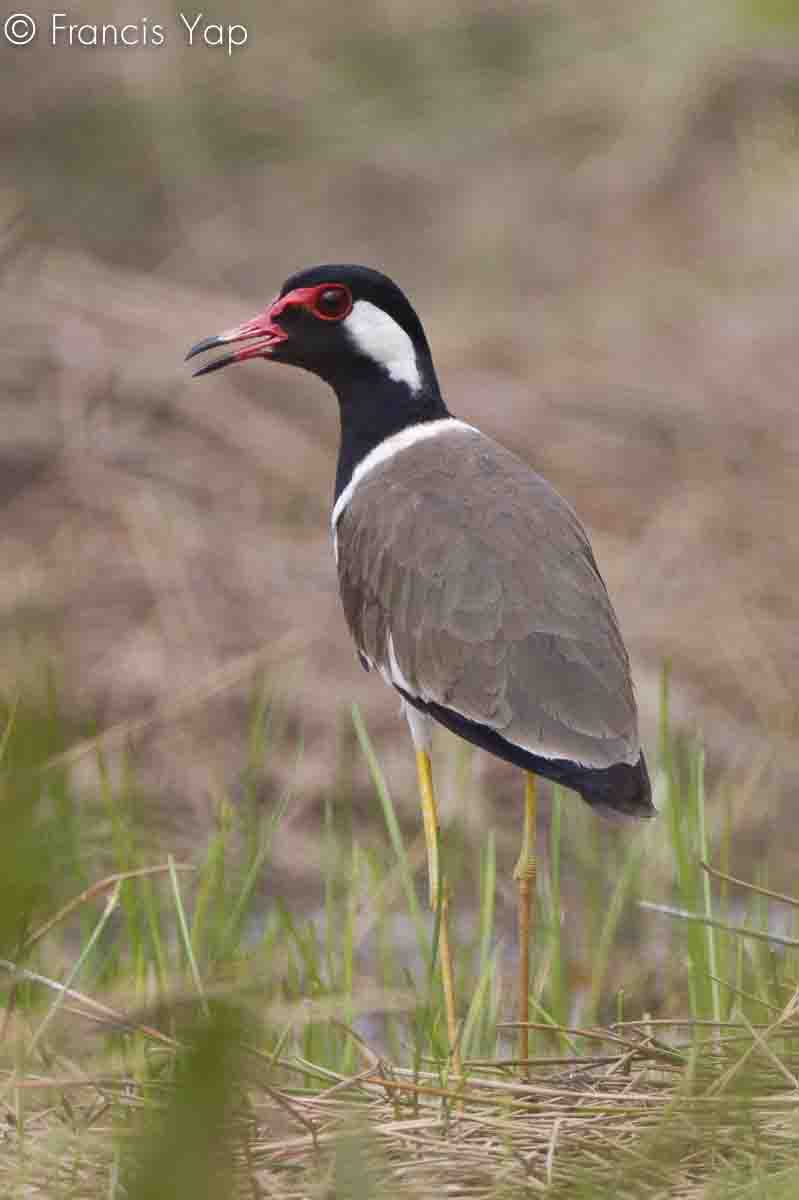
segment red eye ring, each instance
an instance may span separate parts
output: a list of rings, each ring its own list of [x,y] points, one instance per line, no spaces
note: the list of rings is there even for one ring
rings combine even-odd
[[[339,321],[345,318],[351,312],[353,304],[351,295],[348,288],[341,284],[323,284],[316,289],[309,306],[317,318],[328,321]]]

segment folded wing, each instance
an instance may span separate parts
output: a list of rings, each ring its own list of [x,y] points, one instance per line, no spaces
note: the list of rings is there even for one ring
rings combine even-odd
[[[494,730],[507,741],[534,754],[600,768],[639,759],[637,721],[628,660],[611,604],[585,533],[571,507],[545,481],[511,453],[477,431],[462,427],[412,445],[375,467],[358,484],[337,523],[339,581],[347,620],[361,654],[404,692]]]

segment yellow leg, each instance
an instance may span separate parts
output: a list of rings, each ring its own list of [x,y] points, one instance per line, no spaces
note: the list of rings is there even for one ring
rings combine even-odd
[[[518,883],[518,931],[519,973],[518,977],[519,999],[518,1020],[523,1023],[529,1022],[530,952],[530,938],[535,916],[536,878],[536,831],[537,809],[536,776],[528,771],[525,776],[525,810],[522,848],[514,872],[514,877]],[[529,1030],[524,1023],[519,1030],[518,1056],[523,1062],[529,1058]]]
[[[447,884],[440,871],[437,809],[433,787],[431,762],[429,754],[424,749],[416,749],[416,759],[428,860],[429,899],[432,910],[439,913],[439,945],[448,1034],[454,1070],[461,1074],[461,1065],[458,1037],[453,966],[449,938],[448,919],[449,897]]]

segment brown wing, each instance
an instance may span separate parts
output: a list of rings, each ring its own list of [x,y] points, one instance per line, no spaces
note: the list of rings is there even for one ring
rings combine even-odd
[[[339,582],[347,621],[361,653],[394,683],[421,699],[436,702],[492,729],[532,753],[598,767],[637,760],[639,753],[636,712],[627,657],[616,619],[584,531],[571,507],[539,476],[507,450],[475,430],[459,426],[400,451],[368,473],[357,485],[337,524]]]

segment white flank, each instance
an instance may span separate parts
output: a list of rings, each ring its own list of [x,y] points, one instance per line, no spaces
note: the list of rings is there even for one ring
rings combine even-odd
[[[336,526],[342,513],[349,503],[358,484],[369,472],[398,453],[413,446],[417,443],[450,431],[465,430],[477,432],[474,427],[454,418],[448,417],[411,426],[383,440],[357,464],[347,485],[342,491],[336,501],[331,514],[331,524],[335,542]]]
[[[423,750],[429,753],[432,746],[432,718],[427,714],[418,710],[404,700],[402,706],[411,734],[414,745],[417,750]]]
[[[350,314],[343,323],[343,327],[360,352],[368,356],[384,368],[394,381],[406,383],[414,393],[421,387],[421,378],[416,359],[415,351],[411,338],[393,318],[380,308],[367,301],[357,300]]]
[[[396,657],[393,640],[393,635],[389,633],[387,641],[389,671],[394,684],[410,695],[416,695],[416,690],[412,686],[404,675]]]

